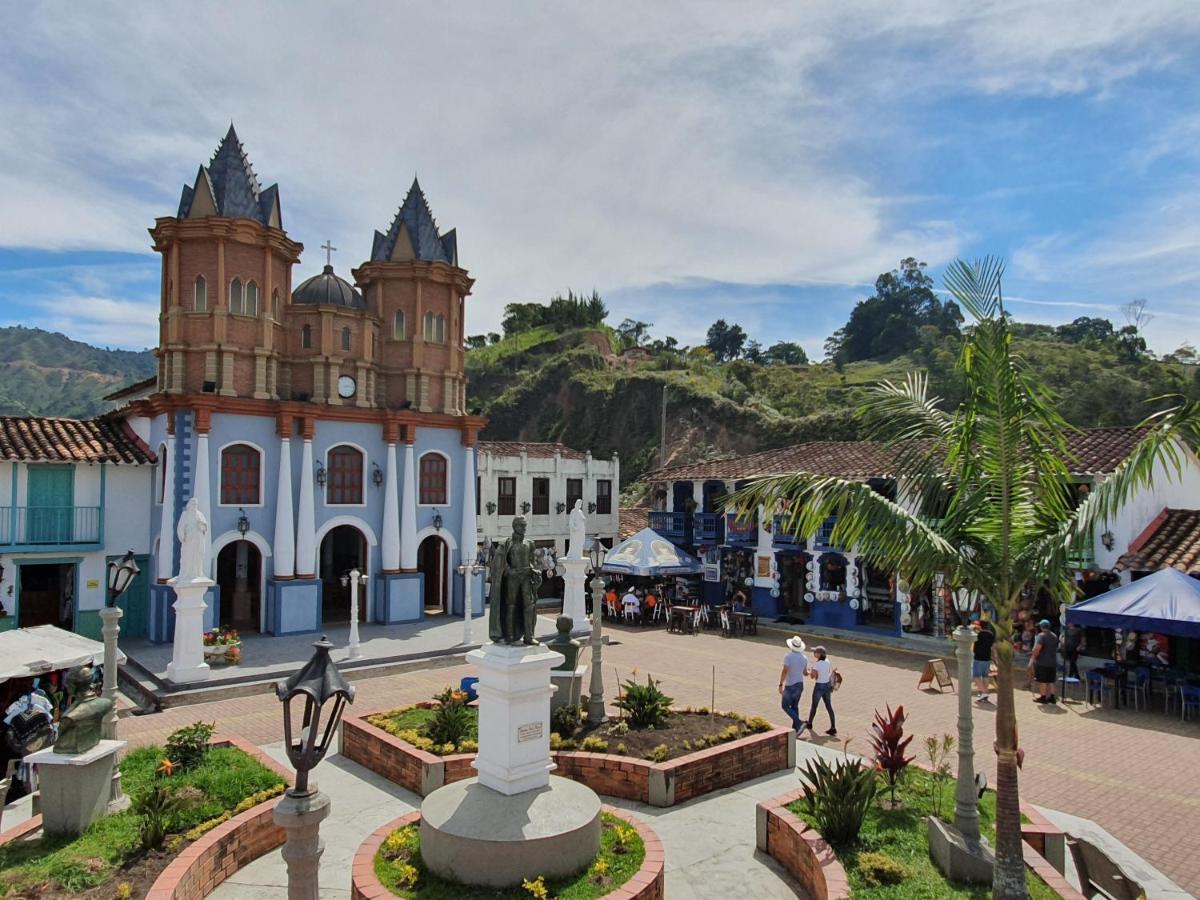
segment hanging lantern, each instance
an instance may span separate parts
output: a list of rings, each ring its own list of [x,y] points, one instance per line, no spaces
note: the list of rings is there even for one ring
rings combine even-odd
[[[353,703],[355,689],[344,680],[330,656],[332,645],[324,636],[313,644],[316,652],[302,668],[288,679],[275,683],[277,698],[283,703],[285,748],[288,758],[296,771],[295,785],[289,793],[300,796],[316,791],[309,787],[308,774],[327,754],[347,703]],[[292,704],[302,699],[304,704],[299,736],[293,737]]]

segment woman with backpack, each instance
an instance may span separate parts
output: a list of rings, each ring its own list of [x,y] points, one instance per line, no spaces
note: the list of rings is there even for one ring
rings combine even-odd
[[[812,649],[816,659],[809,670],[815,681],[807,727],[811,732],[819,703],[823,701],[830,720],[830,727],[824,734],[833,737],[837,736],[835,716],[832,704],[832,693],[842,677],[833,668],[827,657],[827,651],[822,645]]]

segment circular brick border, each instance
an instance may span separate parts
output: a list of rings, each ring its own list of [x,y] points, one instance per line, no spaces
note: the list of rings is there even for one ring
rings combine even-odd
[[[602,810],[623,820],[635,828],[644,844],[645,854],[642,868],[620,887],[604,896],[603,900],[663,900],[665,887],[664,876],[665,857],[661,842],[654,831],[647,825],[627,811],[603,805]],[[351,900],[385,900],[396,896],[381,884],[374,872],[374,858],[384,840],[395,830],[419,822],[421,813],[417,809],[382,826],[365,839],[354,856],[351,871]]]
[[[847,874],[830,846],[819,833],[790,811],[787,806],[805,795],[806,790],[802,788],[758,803],[756,809],[756,841],[758,849],[771,855],[800,883],[809,896],[817,900],[846,900],[851,896]]]

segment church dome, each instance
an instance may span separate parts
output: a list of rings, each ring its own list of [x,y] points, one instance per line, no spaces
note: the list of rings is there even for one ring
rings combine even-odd
[[[327,264],[321,274],[309,278],[296,287],[292,293],[292,304],[331,305],[357,309],[365,309],[367,305],[361,294],[348,282],[335,274],[332,266]]]

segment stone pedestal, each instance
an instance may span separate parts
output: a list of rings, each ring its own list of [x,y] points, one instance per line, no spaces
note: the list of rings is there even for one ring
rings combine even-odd
[[[203,577],[182,581],[177,577],[169,582],[178,596],[174,604],[175,616],[175,628],[172,659],[167,668],[166,677],[174,683],[205,681],[210,675],[210,668],[204,660],[203,648],[204,616],[205,608],[204,595],[214,583],[211,579]]]
[[[931,858],[938,869],[950,880],[965,883],[992,884],[995,855],[985,839],[981,838],[977,841],[968,841],[958,829],[934,816],[927,817],[927,835]]]
[[[551,699],[550,711],[552,715],[558,708],[568,705],[580,706],[582,684],[588,669],[587,664],[581,664],[572,671],[559,669],[551,671],[551,682],[555,689]]]
[[[563,614],[570,617],[574,624],[572,635],[589,634],[591,629],[586,612],[586,575],[590,562],[584,557],[564,557],[560,561],[564,568],[564,583]]]
[[[561,663],[562,657],[539,644],[514,646],[490,642],[467,654],[467,659],[479,667],[479,750],[473,765],[478,772],[479,783],[506,796],[546,787],[552,767],[549,751],[550,671],[553,666]]]
[[[288,868],[288,900],[318,900],[320,894],[318,876],[324,844],[319,835],[320,823],[330,814],[330,799],[319,791],[302,795],[285,794],[273,811],[273,821],[288,834],[281,854]]]
[[[109,811],[117,752],[126,745],[124,741],[103,740],[93,748],[78,754],[58,754],[49,748],[24,757],[24,762],[38,765],[43,826],[47,834],[78,835]]]

